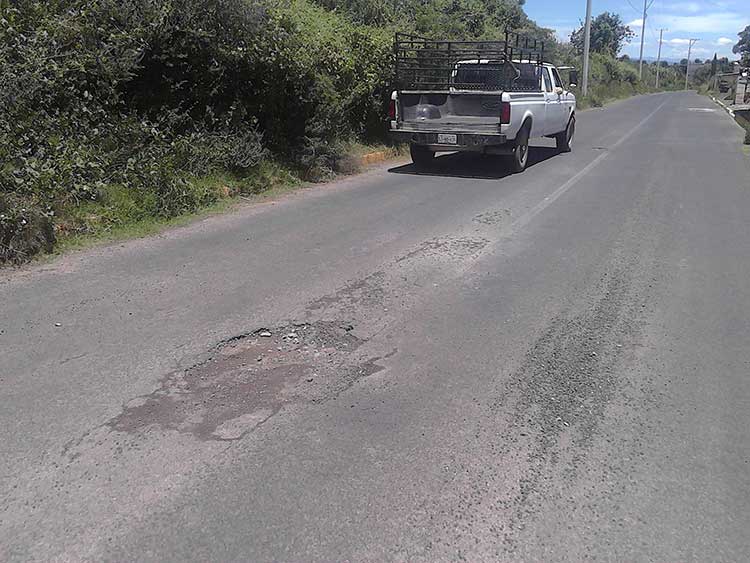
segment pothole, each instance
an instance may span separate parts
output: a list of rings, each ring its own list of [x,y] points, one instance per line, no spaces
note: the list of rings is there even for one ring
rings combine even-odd
[[[111,430],[127,433],[141,433],[155,427],[192,434],[202,440],[234,440],[240,438],[270,418],[286,404],[294,402],[321,402],[337,396],[359,379],[383,369],[375,363],[378,358],[360,361],[354,353],[365,341],[354,335],[352,326],[331,322],[316,322],[261,329],[229,340],[217,346],[204,361],[189,368],[170,373],[162,379],[160,387],[149,395],[139,397],[129,402],[121,413],[106,424]]]

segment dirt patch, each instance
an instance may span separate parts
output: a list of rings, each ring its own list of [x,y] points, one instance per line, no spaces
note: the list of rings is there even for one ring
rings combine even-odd
[[[364,341],[353,334],[353,327],[332,322],[319,322],[283,326],[270,329],[261,329],[232,339],[217,346],[204,361],[187,369],[169,373],[161,382],[160,387],[150,394],[133,399],[121,413],[106,424],[112,430],[125,433],[140,433],[155,427],[191,434],[202,440],[237,440],[275,415],[285,404],[296,402],[321,402],[335,397],[359,379],[383,369],[374,362],[379,358],[360,361],[354,353]]]

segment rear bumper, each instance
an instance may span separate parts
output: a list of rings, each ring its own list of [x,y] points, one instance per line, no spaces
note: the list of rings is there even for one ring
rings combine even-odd
[[[491,134],[483,133],[471,133],[456,131],[441,131],[394,129],[390,129],[389,134],[393,139],[400,141],[429,146],[434,150],[443,150],[447,151],[456,150],[476,150],[481,151],[485,147],[499,146],[507,143],[506,134],[496,133]],[[456,136],[456,144],[444,144],[438,142],[438,134],[444,134],[446,133],[451,134]]]

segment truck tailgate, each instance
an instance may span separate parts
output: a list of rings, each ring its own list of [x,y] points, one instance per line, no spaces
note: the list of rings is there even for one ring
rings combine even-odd
[[[489,134],[500,133],[501,92],[483,93],[466,92],[456,93],[412,93],[402,92],[399,97],[400,118],[398,128],[405,131],[456,131]]]

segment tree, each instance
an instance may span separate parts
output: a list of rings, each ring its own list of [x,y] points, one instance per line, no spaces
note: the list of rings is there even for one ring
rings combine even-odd
[[[703,62],[700,58],[696,58],[694,61],[695,64],[703,64]]]
[[[622,18],[617,14],[605,12],[596,17],[591,24],[590,43],[590,47],[592,51],[612,56],[616,56],[624,45],[635,35],[629,27],[623,23]],[[583,26],[572,33],[570,41],[577,53],[582,53],[583,49],[584,35],[584,29]]]
[[[716,74],[717,73],[718,65],[718,60],[716,52],[711,62],[711,74],[712,76]]]
[[[691,68],[690,81],[694,86],[698,86],[709,83],[711,75],[709,65],[704,65],[700,66]]]
[[[750,25],[747,25],[744,30],[738,33],[739,39],[738,43],[733,47],[733,54],[740,54],[743,60],[750,59]]]

